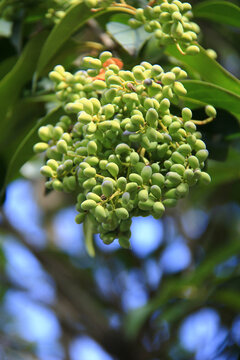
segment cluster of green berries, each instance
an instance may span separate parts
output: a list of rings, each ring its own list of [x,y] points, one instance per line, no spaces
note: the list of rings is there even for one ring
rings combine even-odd
[[[153,33],[160,46],[165,45],[174,44],[176,43],[180,51],[189,55],[194,55],[199,53],[199,48],[196,43],[197,37],[200,30],[199,26],[195,23],[191,21],[193,15],[191,11],[191,4],[177,0],[153,0],[143,8],[139,8],[135,9],[131,7],[131,12],[133,13],[134,17],[129,20],[129,25],[135,29],[143,25],[146,32]],[[111,6],[111,1],[107,0],[103,1],[95,0],[85,0],[86,5],[92,8]]]
[[[132,71],[120,70],[110,52],[104,51],[98,58],[84,57],[84,66],[90,70],[78,72],[72,75],[61,66],[56,66],[50,77],[54,81],[57,95],[62,101],[66,113],[55,126],[51,125],[39,127],[39,136],[42,141],[34,145],[35,153],[45,152],[47,161],[40,171],[47,178],[46,187],[55,190],[78,193],[76,209],[79,213],[76,217],[76,222],[81,223],[88,217],[92,223],[96,233],[100,233],[101,238],[107,245],[117,238],[121,246],[129,248],[131,217],[152,215],[156,219],[161,218],[166,208],[175,206],[179,200],[187,195],[190,187],[200,182],[206,184],[210,183],[210,176],[203,170],[208,154],[205,144],[201,139],[201,134],[192,120],[192,111],[188,108],[182,108],[181,117],[173,115],[170,108],[171,102],[177,103],[178,98],[187,93],[179,79],[186,77],[186,72],[177,66],[168,72],[164,72],[161,66],[145,62],[133,67]],[[216,117],[216,110],[209,104],[205,109],[208,117]]]
[[[77,4],[81,2],[81,0],[67,0],[69,1],[63,0],[53,0],[53,2],[52,6],[48,8],[46,13],[45,17],[52,22],[57,23],[66,15],[66,11],[72,6]]]
[[[113,0],[84,0],[84,3],[90,8],[105,8],[109,6],[113,3]]]
[[[200,31],[199,25],[191,21],[193,15],[191,11],[191,5],[187,2],[181,3],[183,2],[177,0],[159,1],[160,0],[154,2],[154,6],[147,6],[143,8],[138,8],[136,11],[135,17],[129,20],[129,25],[134,28],[144,25],[145,31],[153,33],[160,45],[165,45],[177,43],[181,46],[182,51],[190,55],[194,55],[199,53],[199,47],[193,43],[197,40],[197,36]]]

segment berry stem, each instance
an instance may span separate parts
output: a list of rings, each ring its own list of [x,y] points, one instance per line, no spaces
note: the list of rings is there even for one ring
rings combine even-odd
[[[204,125],[208,123],[213,121],[215,119],[212,117],[210,117],[204,120],[193,120],[191,121],[197,125]]]

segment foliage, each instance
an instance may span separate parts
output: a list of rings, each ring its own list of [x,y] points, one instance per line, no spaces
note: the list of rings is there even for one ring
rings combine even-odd
[[[7,239],[7,234],[11,234],[28,248],[54,280],[57,289],[56,314],[60,320],[67,354],[70,339],[79,333],[79,323],[85,328],[84,332],[101,344],[116,359],[190,359],[193,355],[185,351],[180,344],[177,332],[185,318],[195,311],[207,306],[217,309],[225,327],[229,329],[239,310],[238,296],[239,276],[238,262],[225,272],[226,262],[237,257],[239,253],[239,158],[240,83],[235,65],[239,60],[239,6],[233,1],[192,1],[192,14],[188,3],[173,1],[151,1],[147,4],[143,1],[118,2],[81,0],[69,1],[25,1],[3,0],[0,5],[0,41],[2,50],[0,56],[0,137],[2,224],[2,245]],[[5,212],[6,191],[11,183],[23,173],[22,165],[28,161],[37,162],[32,146],[38,141],[38,133],[44,142],[34,146],[36,151],[56,146],[61,156],[48,152],[48,163],[42,167],[42,174],[48,177],[48,195],[41,194],[40,204],[46,213],[45,225],[51,222],[57,210],[75,202],[71,195],[67,197],[50,189],[76,190],[75,175],[79,164],[77,160],[73,163],[69,156],[100,157],[101,166],[91,164],[79,166],[78,185],[86,190],[84,198],[78,199],[77,209],[84,218],[89,209],[98,222],[89,224],[89,215],[84,224],[88,252],[93,254],[92,225],[95,233],[100,232],[106,243],[112,242],[120,234],[120,244],[128,248],[130,234],[128,216],[150,214],[159,219],[163,214],[162,201],[173,200],[176,207],[167,210],[159,222],[164,228],[163,241],[153,252],[140,259],[133,250],[118,249],[114,255],[109,256],[98,247],[96,260],[89,259],[86,254],[79,258],[62,250],[49,241],[44,249],[38,249],[18,230]],[[188,268],[173,275],[165,273],[155,289],[142,279],[149,300],[141,308],[125,313],[121,305],[121,297],[124,286],[120,283],[114,289],[114,278],[122,271],[137,272],[142,276],[149,261],[156,263],[169,245],[180,234],[185,240],[193,260]],[[95,272],[103,267],[111,272],[108,296],[102,294],[96,283]],[[187,198],[182,199],[181,185],[185,184],[184,196],[192,182],[183,173],[190,166],[195,174],[195,182],[202,177],[207,184],[211,174],[212,184],[192,188]],[[203,211],[209,220],[194,238],[188,216],[191,211],[196,215],[195,222]],[[226,358],[240,354],[230,332],[219,352]],[[3,298],[14,285],[8,277],[5,255],[4,250],[0,254],[3,271]],[[96,175],[109,178],[99,193],[93,190],[94,186],[83,186],[84,182],[95,179]],[[102,131],[88,129],[88,118],[93,115],[102,119]],[[116,206],[115,226],[102,224],[111,211],[110,206]],[[160,166],[166,184],[154,183],[151,177]],[[117,330],[111,327],[109,314],[117,314],[122,319]],[[125,108],[116,100],[115,91],[120,86]],[[35,352],[22,342],[20,348],[21,353]],[[123,177],[128,180],[127,188],[115,185]],[[111,58],[122,60],[103,67],[107,57]],[[115,93],[108,101],[104,100],[109,89]],[[62,304],[68,309],[69,322],[62,311]],[[169,145],[165,132],[170,132],[173,142]],[[72,131],[75,135],[73,143],[67,139]],[[64,175],[58,169],[62,163],[66,167]],[[131,195],[129,184],[138,184]],[[89,139],[80,148],[74,144]],[[204,117],[204,107],[208,117],[208,121],[201,121]],[[170,153],[165,158],[161,146]],[[183,163],[173,159],[183,155]],[[177,193],[168,197],[168,192],[176,189]],[[38,189],[44,178],[37,178]],[[194,136],[199,146],[190,143]],[[52,209],[47,199],[53,197]],[[162,128],[158,120],[165,117]],[[86,91],[76,97],[85,85]],[[122,117],[127,117],[129,121],[123,124]],[[112,120],[113,113],[118,116],[118,120]],[[140,163],[138,171],[132,165]],[[206,144],[210,158],[204,163],[207,157]],[[167,323],[169,340],[164,327]],[[162,85],[167,87],[162,95]],[[217,351],[211,359],[217,359]],[[169,104],[164,108],[167,97]],[[217,118],[213,106],[217,108]]]

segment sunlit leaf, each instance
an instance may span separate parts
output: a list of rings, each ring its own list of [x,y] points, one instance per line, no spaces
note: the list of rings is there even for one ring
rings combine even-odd
[[[225,89],[207,82],[200,81],[194,80],[184,80],[182,81],[187,91],[186,99],[199,101],[201,103],[210,104],[216,107],[221,108],[233,113],[240,114],[240,96],[237,95]]]
[[[200,46],[200,53],[194,56],[182,55],[177,49],[175,45],[171,45],[166,48],[166,53],[178,59],[181,63],[186,65],[193,69],[200,74],[201,78],[209,83],[215,84],[232,92],[240,96],[240,81],[235,77],[223,68],[220,64],[210,57],[208,55],[206,51]]]

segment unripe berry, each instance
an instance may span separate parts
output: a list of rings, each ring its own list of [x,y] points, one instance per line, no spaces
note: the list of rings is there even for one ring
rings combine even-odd
[[[48,144],[43,142],[38,142],[40,143],[35,144],[33,148],[33,149],[35,153],[39,153],[43,152],[47,150],[49,146]]]
[[[119,219],[124,220],[126,220],[129,216],[129,215],[128,211],[124,208],[119,208],[115,210],[116,215]]]
[[[52,177],[53,175],[53,169],[49,166],[45,165],[41,167],[40,170],[41,174],[44,176],[48,177]]]
[[[110,197],[113,193],[113,185],[112,181],[106,180],[104,180],[101,187],[102,187],[102,192],[106,197]]]
[[[56,145],[57,147],[57,151],[62,154],[68,153],[67,152],[68,148],[67,144],[65,140],[59,140]]]
[[[119,169],[118,165],[112,162],[111,162],[107,164],[106,168],[109,172],[114,178],[117,177],[118,173],[119,173]]]
[[[144,167],[141,172],[141,176],[143,180],[144,183],[147,183],[150,179],[152,175],[152,168],[149,166],[144,166]]]
[[[216,111],[216,110],[213,106],[209,105],[208,104],[205,108],[205,113],[206,111],[207,116],[215,118],[217,114]]]
[[[84,200],[86,201],[82,202],[81,207],[83,210],[87,211],[95,208],[96,206],[96,202],[93,200]]]

